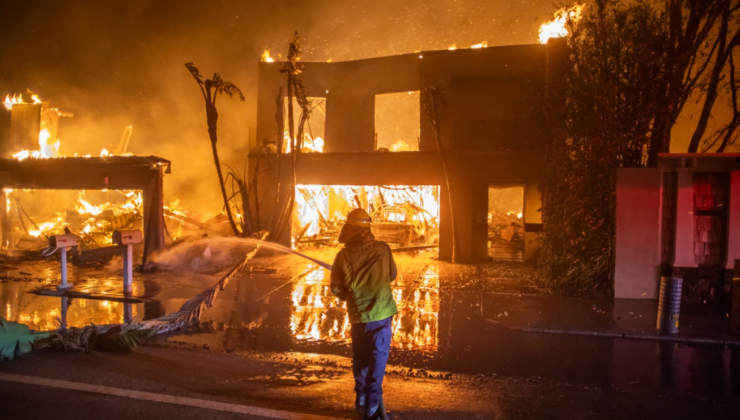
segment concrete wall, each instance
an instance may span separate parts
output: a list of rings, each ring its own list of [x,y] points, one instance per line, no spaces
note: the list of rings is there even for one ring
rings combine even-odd
[[[615,298],[656,299],[659,285],[660,248],[659,235],[660,203],[660,170],[656,168],[624,168],[618,170],[617,183],[617,215],[615,285]]]
[[[535,211],[542,207],[539,193],[532,183],[538,164],[532,152],[536,122],[529,120],[525,103],[535,96],[533,79],[545,77],[549,45],[522,45],[489,48],[435,51],[337,63],[304,63],[305,69],[301,76],[310,97],[326,97],[326,123],[325,154],[302,154],[297,169],[297,183],[317,184],[381,185],[385,184],[440,185],[440,257],[448,260],[452,255],[453,216],[457,262],[480,260],[487,258],[487,184],[512,182],[525,185],[525,221],[531,229],[525,233],[525,257],[531,259],[536,256],[538,227],[542,216]],[[448,191],[434,131],[426,119],[421,105],[420,152],[379,153],[374,151],[375,95],[395,92],[420,91],[431,85],[441,85],[447,104],[444,117],[440,124],[440,137],[448,170],[451,195]],[[259,158],[256,154],[263,141],[275,141],[280,130],[275,125],[276,99],[279,91],[281,63],[261,63],[259,70],[257,134],[251,146],[250,169],[260,161],[260,172],[267,169],[259,178],[260,213],[263,226],[273,217],[277,179],[284,186],[290,184],[290,160],[281,156],[279,177],[275,172],[277,162],[273,154]],[[279,202],[284,202],[291,193],[281,186]],[[289,232],[284,232],[278,240],[289,244]]]
[[[443,148],[471,151],[482,150],[521,150],[529,146],[536,125],[526,119],[526,103],[538,93],[533,91],[533,78],[542,77],[545,72],[548,45],[521,45],[487,48],[434,51],[337,63],[303,63],[305,67],[301,76],[310,96],[326,98],[326,152],[372,151],[374,142],[374,117],[375,95],[395,92],[422,91],[430,85],[440,85],[445,93],[447,108],[440,129]],[[255,152],[264,139],[276,139],[275,115],[276,99],[281,83],[280,70],[283,64],[277,63],[260,63],[259,71],[257,133],[249,149]],[[436,150],[437,146],[433,130],[422,114],[420,124],[421,150]]]
[[[444,172],[437,152],[402,152],[396,153],[357,152],[353,153],[313,153],[300,155],[296,175],[298,184],[342,185],[440,185],[440,258],[448,259],[452,258],[452,222]],[[457,240],[457,261],[472,261],[485,259],[487,255],[487,210],[488,184],[498,182],[522,183],[536,171],[539,163],[533,155],[525,152],[495,152],[461,153],[445,153],[449,173],[453,204],[455,233]],[[250,157],[250,168],[255,168],[259,162],[259,196],[261,219],[263,229],[269,224],[274,212],[276,185],[276,165],[275,154]],[[280,155],[281,203],[292,193],[285,186],[290,185],[291,169],[290,155]],[[525,204],[537,209],[541,207],[536,194],[525,189]],[[286,244],[290,243],[289,231],[285,231],[277,240]]]
[[[730,204],[727,224],[728,228],[728,237],[727,258],[726,269],[734,269],[736,259],[740,259],[740,171],[735,171],[731,173],[730,184]]]

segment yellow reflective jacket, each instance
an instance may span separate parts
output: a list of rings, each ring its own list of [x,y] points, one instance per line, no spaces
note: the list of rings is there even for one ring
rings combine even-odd
[[[382,320],[397,314],[397,308],[394,300],[390,283],[397,278],[397,269],[389,246],[385,242],[372,240],[364,244],[344,246],[336,256],[331,272],[331,291],[341,300],[346,300],[350,323],[365,323]]]

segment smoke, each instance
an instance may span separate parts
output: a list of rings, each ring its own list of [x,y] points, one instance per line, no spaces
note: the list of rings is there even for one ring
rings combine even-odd
[[[489,0],[427,1],[315,1],[309,2],[260,0],[247,2],[234,0],[213,1],[157,0],[129,2],[104,2],[89,0],[46,0],[30,2],[3,2],[0,6],[0,37],[4,42],[0,54],[0,94],[25,91],[28,87],[60,109],[76,115],[60,122],[60,137],[64,154],[98,155],[103,147],[111,150],[118,142],[125,126],[134,126],[129,151],[138,155],[157,155],[171,160],[173,173],[165,178],[166,201],[172,197],[179,198],[184,208],[211,216],[220,212],[222,206],[206,128],[204,104],[199,90],[183,63],[193,61],[207,78],[217,71],[244,91],[246,102],[225,98],[219,99],[219,149],[222,162],[241,170],[245,164],[250,136],[255,136],[257,67],[262,50],[269,48],[276,59],[284,55],[294,30],[303,34],[304,61],[351,60],[431,49],[444,49],[454,43],[461,47],[487,41],[489,45],[536,43],[538,26],[554,9],[550,0],[495,2]],[[0,110],[0,136],[7,135],[9,115]]]

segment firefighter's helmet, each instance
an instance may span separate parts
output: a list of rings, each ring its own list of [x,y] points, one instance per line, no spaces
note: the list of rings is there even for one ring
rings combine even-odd
[[[372,221],[371,216],[364,210],[359,208],[351,211],[348,215],[346,224],[352,225],[360,227],[372,227]]]

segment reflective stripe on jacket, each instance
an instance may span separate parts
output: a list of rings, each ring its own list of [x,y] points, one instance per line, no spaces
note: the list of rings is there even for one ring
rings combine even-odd
[[[366,244],[347,246],[340,250],[335,259],[331,273],[331,291],[341,300],[347,301],[347,306],[349,317],[351,323],[364,323],[382,320],[394,315],[398,312],[392,293],[390,282],[396,279],[397,269],[390,248],[385,242],[372,240]]]

